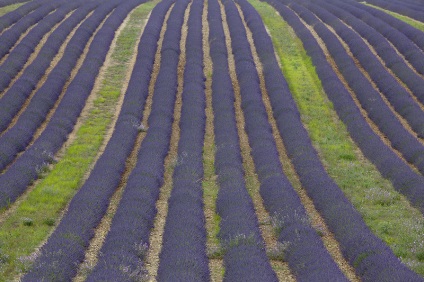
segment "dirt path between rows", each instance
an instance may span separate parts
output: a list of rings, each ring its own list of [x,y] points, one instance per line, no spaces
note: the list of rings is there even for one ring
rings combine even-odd
[[[185,55],[186,48],[185,47],[188,28],[187,24],[190,11],[191,3],[189,3],[184,15],[184,20],[181,32],[180,48],[181,52],[180,54],[177,73],[178,77],[178,87],[176,95],[176,99],[174,109],[174,118],[172,126],[172,131],[169,150],[164,163],[165,172],[164,177],[164,183],[160,189],[160,193],[158,201],[156,202],[157,214],[155,218],[154,226],[151,231],[149,239],[150,245],[146,258],[146,267],[150,281],[156,281],[156,278],[159,265],[159,257],[162,247],[163,234],[168,211],[168,202],[173,185],[173,181],[172,179],[175,163],[178,159],[178,142],[180,135],[180,130],[179,126],[181,114],[183,85],[184,81],[184,71],[186,58]]]
[[[129,176],[137,161],[137,154],[145,134],[140,133],[137,137],[134,147],[127,160],[124,173],[123,174],[119,185],[110,200],[110,203],[104,216],[98,226],[96,227],[94,236],[90,242],[89,248],[87,248],[84,261],[80,265],[77,274],[73,280],[75,282],[85,281],[87,275],[94,267],[97,263],[100,250],[109,231],[114,215],[116,212]],[[140,21],[140,33],[133,49],[133,54],[128,65],[128,70],[126,74],[120,97],[116,106],[113,119],[105,136],[105,139],[99,151],[95,161],[91,166],[90,171],[93,169],[96,162],[103,153],[112,135],[125,97],[132,71],[136,62],[138,47],[141,35],[150,16],[150,12],[148,17],[142,21]],[[130,18],[134,10],[133,10],[124,21],[115,34],[115,38],[111,45],[111,50],[114,50],[116,46],[116,40],[121,32],[128,24]],[[111,60],[111,52],[109,52],[101,72],[99,76],[103,78],[104,72],[107,67],[116,63]],[[96,83],[93,91],[99,91],[101,86],[102,85]],[[89,171],[86,176],[86,179],[89,175]]]
[[[209,265],[212,282],[219,282],[223,281],[224,266],[222,257],[217,257],[214,255],[220,248],[217,231],[219,230],[219,223],[216,217],[216,201],[219,188],[217,182],[216,183],[217,177],[214,166],[215,160],[215,146],[214,123],[214,115],[212,105],[212,77],[213,69],[212,60],[210,56],[209,35],[209,24],[207,19],[208,13],[208,6],[206,2],[203,11],[202,23],[203,27],[203,31],[204,75],[206,79],[205,84],[206,106],[205,112],[206,114],[206,124],[204,146],[204,160],[205,172],[203,185],[204,191],[204,210],[206,222],[207,238],[207,245],[209,260]]]
[[[245,172],[246,186],[251,196],[258,220],[262,236],[264,240],[267,251],[270,252],[278,248],[278,242],[271,224],[271,219],[265,208],[259,192],[260,183],[256,173],[247,134],[245,130],[245,121],[242,108],[241,107],[241,96],[240,87],[237,78],[234,57],[232,54],[231,38],[224,8],[222,4],[220,3],[227,48],[228,52],[229,67],[231,79],[233,83],[235,98],[235,111],[239,137],[241,153],[243,160],[243,165]],[[270,258],[270,262],[280,282],[281,281],[295,281],[294,277],[291,273],[287,263],[277,259]]]
[[[360,103],[355,94],[348,84],[339,70],[334,60],[331,56],[324,42],[323,41],[311,26],[308,25],[304,20],[299,17],[299,19],[311,33],[318,43],[326,57],[327,60],[332,67],[334,71],[343,85],[350,95],[366,121],[375,133],[385,145],[389,148],[406,164],[413,170],[418,174],[419,174],[418,170],[404,159],[401,153],[392,147],[390,142],[386,136],[381,132],[377,126],[368,116],[367,112],[362,108]]]
[[[267,113],[279,154],[280,160],[283,165],[284,172],[288,177],[306,210],[312,226],[321,234],[321,238],[327,250],[335,262],[350,281],[360,281],[353,268],[344,258],[341,252],[339,244],[321,216],[316,209],[313,202],[307,194],[301,183],[299,178],[293,165],[287,154],[283,141],[279,133],[276,121],[273,116],[272,109],[268,94],[266,89],[262,63],[261,63],[255,47],[252,34],[244,21],[245,26],[247,33],[248,40],[252,50],[252,54],[258,71],[260,82],[262,97]],[[240,15],[242,13],[239,8]]]

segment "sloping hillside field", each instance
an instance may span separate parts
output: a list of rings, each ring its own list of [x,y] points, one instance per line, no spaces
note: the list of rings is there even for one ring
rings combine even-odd
[[[374,281],[424,281],[424,2],[420,0],[371,0],[367,3],[353,0],[33,0],[0,0],[0,281]]]

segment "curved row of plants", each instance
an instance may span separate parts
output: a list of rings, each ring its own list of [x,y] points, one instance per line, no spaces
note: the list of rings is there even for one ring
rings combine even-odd
[[[203,73],[202,19],[204,0],[194,0],[191,5],[187,23],[188,31],[185,46],[185,59],[184,80],[182,96],[182,104],[180,122],[180,135],[178,143],[178,158],[174,168],[172,181],[173,185],[168,204],[168,211],[164,229],[162,247],[159,259],[157,281],[210,281],[210,273],[206,248],[206,234],[202,182],[204,176],[203,159],[203,149],[206,117],[205,112],[206,101],[205,96],[205,79]]]
[[[12,80],[23,68],[30,56],[35,50],[41,39],[48,33],[52,31],[57,24],[61,23],[64,18],[81,6],[81,2],[75,1],[75,2],[61,6],[55,11],[45,17],[41,20],[31,29],[29,31],[22,40],[12,48],[3,62],[0,71],[1,75],[0,86],[0,92],[3,92],[9,85]],[[3,124],[1,131],[4,130]]]
[[[210,54],[213,69],[212,78],[212,106],[214,115],[215,153],[215,171],[219,188],[216,203],[216,210],[221,219],[220,228],[218,235],[223,252],[223,258],[225,270],[224,279],[228,281],[241,280],[250,280],[277,281],[277,277],[271,267],[265,251],[264,240],[261,235],[257,218],[252,201],[246,188],[243,165],[234,107],[235,95],[229,71],[228,52],[222,20],[221,9],[217,0],[208,1],[208,11]]]
[[[17,21],[13,26],[13,27],[6,30],[1,34],[0,39],[2,42],[0,49],[0,58],[4,57],[16,43],[24,32],[25,32],[31,27],[37,24],[41,20],[49,14],[54,11],[58,8],[66,3],[66,1],[49,1],[48,3],[44,3],[30,13],[20,18],[15,17],[11,21],[6,23],[10,25],[12,21]],[[4,25],[3,29],[9,26],[8,25]],[[9,16],[5,16],[6,19]]]
[[[169,152],[174,114],[182,26],[189,1],[177,1],[168,19],[161,54],[160,70],[152,98],[153,102],[147,130],[141,124],[158,43],[165,16],[174,1],[166,0],[156,6],[140,40],[136,61],[112,136],[87,179],[70,203],[60,223],[37,255],[33,268],[23,277],[23,281],[46,280],[69,280],[74,277],[99,223],[104,217],[112,195],[118,187],[123,186],[123,194],[99,254],[98,262],[86,280],[128,281],[148,278],[145,266],[151,231],[157,214],[156,205],[164,179],[164,161]],[[229,57],[223,25],[228,24],[237,82],[240,86],[241,104],[251,153],[260,184],[260,193],[267,211],[278,224],[277,235],[284,257],[297,279],[347,280],[329,255],[317,233],[309,223],[303,206],[283,172],[275,142],[262,99],[258,75],[240,15],[234,2],[208,0],[208,10],[210,55],[213,63],[212,84],[212,100],[216,151],[215,166],[219,191],[216,203],[217,213],[221,217],[219,237],[225,270],[224,281],[240,280],[277,281],[266,252],[255,209],[246,187],[234,106],[235,90],[229,68]],[[303,186],[339,242],[343,254],[364,281],[394,280],[423,281],[420,277],[402,265],[386,244],[370,232],[360,215],[327,173],[303,125],[291,93],[274,55],[272,43],[258,14],[245,0],[237,0],[253,36],[254,44],[262,64],[266,89],[272,106],[274,118],[285,147]],[[203,1],[195,0],[190,5],[186,46],[181,117],[179,124],[178,159],[175,165],[159,263],[158,280],[179,279],[183,280],[210,281],[210,274],[206,252],[206,236],[202,184],[203,173],[202,154],[205,132],[205,103],[202,43],[202,21]],[[68,88],[58,108],[52,119],[59,127],[47,124],[46,132],[55,132],[59,128],[60,137],[50,142],[53,135],[42,134],[33,146],[20,148],[18,152],[29,149],[0,175],[0,181],[23,158],[27,166],[34,164],[32,156],[42,160],[36,171],[44,167],[61,147],[79,115],[104,60],[115,31],[129,12],[143,0],[132,0],[123,2],[111,0],[104,4],[90,2],[93,7],[82,6],[63,22],[78,24],[93,10],[110,5],[97,26],[101,26],[98,32],[87,35],[87,41],[93,35],[93,40],[80,71]],[[318,73],[337,110],[355,139],[389,177],[399,188],[411,179],[414,191],[406,191],[420,208],[419,187],[422,183],[420,176],[401,175],[408,167],[399,173],[392,169],[403,162],[386,165],[388,151],[374,137],[371,147],[366,139],[374,135],[329,64],[318,44],[299,18],[313,15],[304,10],[298,15],[276,0],[273,4],[298,33],[316,65]],[[121,179],[128,168],[129,155],[134,151],[136,138],[144,135],[137,158],[137,164],[127,179]],[[30,125],[29,109],[45,107],[40,98],[38,107],[31,103],[15,125],[25,124],[24,132],[31,126],[37,129],[39,125]],[[10,127],[0,138],[12,135],[24,139],[17,127]],[[18,196],[38,174],[29,174],[28,182],[3,182],[24,187]],[[77,99],[66,95],[72,91],[85,94]],[[325,25],[313,18],[317,30],[325,30]],[[76,110],[73,114],[61,107],[62,104]],[[51,13],[46,19],[52,19],[60,14]],[[66,30],[60,24],[54,32]],[[290,8],[302,7],[290,2]],[[65,5],[56,11],[66,11]],[[34,25],[34,32],[42,29]],[[62,122],[68,113],[71,117]],[[46,116],[47,109],[39,117]]]
[[[353,60],[347,53],[344,48],[338,40],[323,24],[315,28],[315,30],[325,43],[339,70],[342,73],[348,84],[355,93],[356,97],[367,112],[368,117],[374,122],[385,136],[390,140],[392,147],[402,153],[405,159],[416,167],[423,173],[424,158],[423,157],[424,151],[423,144],[414,136],[407,131],[389,107],[383,100],[377,90],[373,88],[372,84],[358,68]],[[379,75],[384,78],[384,74],[381,73],[383,67],[367,47],[363,43],[362,39],[354,36],[356,35],[343,25],[338,25],[337,31],[342,30],[340,33],[345,40],[349,40],[348,44],[351,49],[356,48],[355,52],[359,54],[364,61],[371,62],[369,66],[375,76]],[[412,114],[413,112],[423,113],[419,106],[413,101],[405,91],[399,91],[402,86],[394,87],[397,83],[393,77],[389,77],[394,81],[386,81],[385,85],[389,87],[391,96],[395,98],[396,102],[397,108],[402,108],[405,114],[411,115],[404,109],[410,109]],[[314,15],[298,6],[293,6],[293,9],[308,16],[309,25],[315,25],[321,22]],[[330,15],[324,13],[327,17],[326,19],[333,27],[338,20]],[[421,126],[422,123],[417,119],[415,124]],[[320,9],[317,5],[313,9]],[[414,118],[418,118],[418,114]],[[323,17],[321,9],[321,16]],[[406,165],[403,166],[408,169]]]
[[[275,9],[266,3],[252,0],[250,2],[260,14],[270,34],[283,72],[301,115],[301,119],[311,138],[328,173],[335,181],[362,216],[368,227],[390,247],[398,258],[407,266],[422,275],[423,271],[423,264],[421,260],[423,249],[420,243],[424,230],[422,213],[411,205],[408,199],[394,189],[393,184],[382,176],[377,169],[362,153],[350,137],[346,126],[339,118],[322,86],[314,65],[305,50],[301,40],[297,36],[289,24],[283,20]]]
[[[318,157],[315,162],[306,163],[297,170],[300,178],[319,211],[321,212],[340,243],[342,251],[349,261],[356,269],[358,274],[365,280],[394,279],[404,279],[409,276],[412,281],[420,281],[421,279],[399,262],[387,246],[370,232],[357,212],[347,200],[341,201],[345,197],[332,180],[327,177],[331,184],[323,185],[324,181],[316,181],[317,177],[313,181],[303,182],[302,175],[308,176],[307,171],[315,173],[317,167],[323,167],[317,163]],[[363,119],[359,119],[360,114],[359,110],[348,106],[353,104],[347,100],[350,96],[327,61],[323,52],[313,36],[300,20],[298,15],[280,2],[275,1],[271,3],[288,23],[292,26],[296,33],[303,42],[305,48],[313,61],[324,88],[333,102],[334,106],[340,117],[345,123],[354,140],[359,143],[360,147],[367,149],[366,154],[370,151],[358,141],[366,141],[373,133],[364,134],[365,129],[371,130]],[[306,148],[299,147],[299,139],[296,134],[290,134],[287,138],[283,138],[288,152],[296,168],[299,161],[290,151],[298,152],[302,157]],[[330,194],[332,200],[317,187],[326,187],[327,192],[330,187],[334,187],[334,192]],[[382,264],[373,270],[369,266],[370,262],[373,266]],[[309,190],[309,186],[319,185],[314,189]],[[295,141],[292,145],[286,141],[291,139]],[[389,268],[385,267],[390,263],[394,265]],[[370,251],[375,248],[380,249],[379,251]],[[311,165],[311,169],[304,169]],[[350,219],[343,219],[344,215]],[[355,244],[352,240],[359,240]],[[341,97],[342,92],[347,93]],[[280,130],[281,135],[285,130]],[[338,212],[337,209],[345,209]],[[361,135],[368,138],[361,138]],[[326,174],[323,168],[322,172]]]
[[[370,126],[361,114],[355,103],[343,85],[342,91],[334,92],[329,95],[337,110],[340,118],[346,123],[356,124],[358,130],[350,130],[348,124],[348,128],[352,137],[364,153],[379,169],[383,176],[391,179],[397,189],[408,197],[412,204],[423,211],[423,197],[422,189],[423,177],[417,174],[388,147],[384,144],[378,135],[372,130]],[[314,15],[306,9],[299,5],[291,3],[291,7],[297,11],[300,17],[311,24],[315,24],[313,28],[320,36],[326,44],[335,59],[337,62],[337,57],[345,52],[338,40],[327,28],[323,23],[316,19]],[[349,70],[354,71],[356,67],[352,66]],[[343,62],[340,61],[340,66],[344,67]],[[323,52],[321,48],[315,52]],[[330,48],[337,48],[336,52]],[[334,101],[338,98],[339,102]],[[349,115],[354,115],[354,118]],[[358,87],[363,86],[359,84]]]
[[[14,204],[0,216],[0,272],[0,281],[8,281],[18,274],[26,271],[36,256],[34,252],[50,234],[62,215],[67,204],[83,183],[99,155],[108,138],[109,127],[116,122],[121,105],[120,101],[127,88],[126,75],[129,79],[132,68],[132,59],[135,46],[143,30],[144,23],[150,11],[158,2],[148,2],[134,9],[117,32],[101,76],[96,79],[95,97],[92,104],[86,108],[78,121],[80,124],[70,137],[71,141],[61,151],[57,158],[58,162],[50,166],[48,173],[43,174],[42,178],[29,187],[29,191],[24,195],[23,199]],[[132,85],[136,90],[141,80],[137,79]]]
[[[411,3],[411,5],[405,5],[405,3],[397,0],[369,0],[371,1],[366,1],[372,4],[391,11],[408,16],[419,21],[424,22],[424,10],[420,4],[416,2],[415,3]]]
[[[424,46],[421,38],[420,31],[413,28],[409,25],[401,24],[398,25],[396,19],[392,17],[388,17],[389,26],[383,21],[386,17],[379,18],[380,13],[374,9],[352,2],[330,1],[324,6],[337,16],[351,26],[372,45],[379,55],[386,63],[386,67],[391,69],[414,93],[420,99],[422,90],[418,91],[421,88],[414,88],[413,83],[408,83],[409,80],[414,79],[420,85],[422,82],[417,81],[414,73],[407,69],[397,53],[392,52],[393,47],[387,45],[387,41],[395,46],[397,50],[415,69],[419,74],[424,75],[424,67],[422,50]],[[406,70],[405,74],[400,70]],[[390,23],[394,24],[393,28]],[[384,37],[388,41],[382,39]]]
[[[245,29],[234,3],[226,0],[225,5],[231,37],[232,47],[235,61],[237,78],[239,82],[241,95],[241,105],[245,119],[245,129],[247,133],[256,170],[260,183],[260,193],[263,199],[265,207],[276,223],[278,232],[277,236],[280,243],[286,246],[284,250],[284,257],[296,277],[300,280],[318,279],[323,280],[334,279],[342,281],[346,279],[324,246],[317,232],[309,223],[308,217],[299,197],[283,172],[272,131],[262,99],[259,83],[259,79],[247,38]],[[255,46],[263,59],[269,51],[273,52],[272,46],[263,48],[269,43],[269,38],[264,39],[266,30],[257,26],[262,23],[258,14],[247,2],[239,1],[244,12],[244,17],[250,28],[252,28],[256,37]],[[274,67],[278,65],[275,59],[268,58],[266,67],[265,78],[269,73],[269,63]],[[269,89],[276,90],[275,80]],[[279,71],[274,68],[272,72]],[[278,87],[279,91],[284,90]],[[272,83],[269,79],[267,83]]]
[[[37,85],[45,74],[55,56],[58,52],[70,32],[79,24],[83,21],[88,14],[101,3],[95,1],[93,4],[85,5],[79,8],[53,32],[42,47],[38,55],[31,64],[27,67],[8,91],[6,91],[0,102],[0,104],[6,109],[2,112],[0,126],[2,133],[0,136],[1,157],[0,164],[0,170],[2,171],[16,159],[19,153],[25,150],[33,138],[35,132],[45,120],[48,113],[57,102],[62,91],[61,91],[83,50],[74,47],[87,44],[90,37],[88,33],[85,34],[77,33],[69,43],[61,59],[48,75],[46,80],[40,88],[36,89],[34,94],[32,94]],[[10,73],[10,68],[9,59],[13,60],[13,56],[16,52],[18,59],[23,58],[23,63],[15,69],[13,76],[15,76],[25,63],[27,58],[33,50],[28,51],[28,56],[24,56],[19,47],[27,41],[32,42],[36,45],[39,41],[26,37],[19,45],[13,49],[8,58],[2,65],[1,72],[4,68],[8,69],[4,71]],[[31,99],[28,104],[22,113],[22,105],[27,99]],[[9,77],[9,81],[3,80],[6,86],[13,77]],[[93,23],[92,29],[97,28],[96,23]],[[35,27],[31,32],[37,31]],[[12,124],[11,124],[14,119],[18,119]]]
[[[41,250],[41,255],[37,258],[31,271],[23,277],[23,281],[32,281],[42,279],[53,279],[66,280],[72,278],[76,273],[77,266],[84,258],[85,250],[94,234],[93,230],[99,223],[105,213],[111,196],[120,182],[126,161],[133,148],[136,138],[139,133],[138,127],[148,92],[151,70],[142,63],[152,66],[161,22],[172,1],[164,1],[162,5],[158,5],[155,14],[158,19],[150,24],[141,43],[143,47],[151,50],[147,53],[141,52],[138,58],[126,96],[112,136],[103,153],[92,170],[89,177],[71,201],[67,212],[55,230]],[[165,98],[158,103],[153,102],[152,113],[149,117],[149,134],[145,138],[139,152],[139,166],[135,168],[127,182],[127,187],[139,183],[137,178],[147,174],[146,191],[152,198],[155,192],[148,189],[158,187],[163,169],[160,169],[167,151],[169,140],[165,131],[169,131],[172,116],[165,119],[160,118],[161,104],[168,94],[176,89],[176,76],[172,84],[172,76],[165,76],[174,68],[170,66],[158,76],[155,92],[164,94],[155,96]],[[128,254],[128,261],[122,261],[121,257],[117,257],[117,261],[112,261],[115,257],[113,245],[104,244],[105,251],[112,252],[110,259],[111,265],[106,264],[104,269],[100,263],[99,268],[93,272],[93,279],[98,275],[102,276],[109,265],[111,272],[115,271],[114,277],[123,277],[127,280],[138,274],[131,267],[139,267],[137,250],[133,248],[135,255],[135,261],[131,258],[131,253]],[[131,9],[140,4],[140,1],[126,1],[115,9],[111,16],[115,15],[122,20]],[[179,18],[184,12],[186,5],[181,4],[179,9],[174,9],[169,18]],[[151,205],[146,205],[144,211],[154,216],[154,210]],[[169,80],[169,89],[162,89],[157,86]],[[128,221],[118,220],[117,227],[111,227],[112,231]],[[125,204],[126,196],[123,195],[122,209],[132,207]],[[170,96],[167,110],[173,107],[172,96]],[[150,227],[148,222],[144,225],[136,225],[141,229]],[[140,158],[141,154],[148,154],[147,158]],[[131,217],[126,220],[135,220],[141,218]],[[136,232],[136,237],[146,233]],[[160,139],[162,146],[155,146]],[[130,194],[135,189],[126,189]],[[116,243],[116,239],[112,239],[111,243]],[[142,173],[138,172],[141,165]],[[121,211],[117,212],[118,219]],[[122,21],[115,21],[118,25]]]
[[[56,109],[42,133],[7,169],[0,177],[0,181],[5,184],[0,189],[1,198],[0,207],[4,208],[14,202],[39,175],[46,167],[50,163],[54,161],[53,157],[67,139],[68,134],[72,131],[79,116],[93,87],[95,79],[109,49],[105,44],[112,41],[116,24],[111,19],[111,24],[105,22],[95,35],[82,65],[75,77],[67,88]],[[108,1],[99,6],[91,16],[80,26],[67,46],[65,54],[48,78],[49,83],[43,85],[42,92],[35,93],[41,95],[50,95],[50,97],[58,97],[72,70],[83,51],[83,47],[105,19],[108,14],[119,5],[119,1]],[[12,105],[20,95],[19,80],[10,89],[15,95],[10,95]],[[53,106],[51,101],[42,99],[42,103],[49,104],[40,107],[41,114],[48,112],[48,108]],[[15,150],[9,150],[8,154],[17,154],[17,149],[22,150],[24,146],[17,142]],[[27,129],[35,131],[34,126],[29,126],[24,123]],[[45,116],[39,115],[38,122],[40,124]],[[27,88],[32,88],[26,81],[22,79]],[[40,103],[37,99],[32,99],[31,102]],[[36,115],[30,121],[30,125],[35,119]],[[26,136],[26,142],[32,137]],[[3,96],[4,100],[10,96]],[[5,109],[11,108],[5,105]]]

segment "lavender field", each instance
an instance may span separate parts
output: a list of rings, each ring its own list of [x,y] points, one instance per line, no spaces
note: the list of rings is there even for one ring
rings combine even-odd
[[[424,281],[424,3],[420,0],[372,0],[365,2],[349,0],[77,0],[0,0],[0,281]]]

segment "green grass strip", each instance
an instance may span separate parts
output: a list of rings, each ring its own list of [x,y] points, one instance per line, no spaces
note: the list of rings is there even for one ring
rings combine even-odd
[[[420,30],[424,32],[424,23],[406,16],[393,12],[382,8],[365,2],[360,2],[360,3],[377,9],[387,13],[400,20],[414,27],[415,28]]]
[[[128,23],[119,36],[116,46],[112,54],[112,61],[106,72],[98,95],[84,123],[77,132],[75,141],[68,147],[63,157],[42,180],[38,182],[28,196],[4,222],[0,227],[0,281],[9,281],[26,267],[31,260],[28,256],[42,243],[53,229],[67,204],[83,183],[84,177],[93,163],[98,152],[105,138],[106,133],[111,124],[127,71],[129,62],[133,54],[135,44],[140,35],[143,22],[158,1],[143,4],[134,10]]]
[[[281,61],[282,69],[301,114],[302,120],[329,174],[335,181],[362,215],[366,223],[374,233],[385,241],[402,261],[419,274],[424,275],[424,220],[420,212],[411,206],[405,197],[395,191],[391,183],[382,177],[374,165],[363,156],[358,148],[350,138],[345,126],[338,118],[322,87],[311,60],[306,53],[301,42],[292,29],[277,13],[272,7],[265,3],[254,0],[248,0],[257,9],[273,38],[274,47]]]
[[[2,7],[1,9],[0,7],[0,16],[2,16],[16,9],[22,5],[26,3],[16,3],[18,4],[14,4]]]

